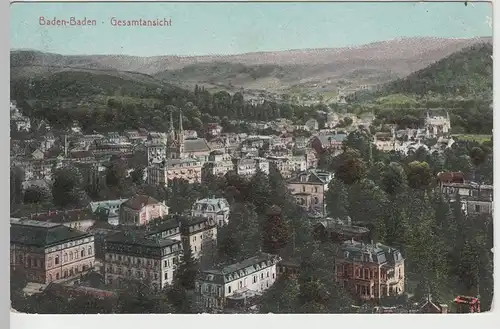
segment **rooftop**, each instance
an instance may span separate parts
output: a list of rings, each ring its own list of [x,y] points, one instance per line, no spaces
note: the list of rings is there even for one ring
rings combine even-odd
[[[353,240],[347,240],[339,247],[338,257],[354,261],[370,263],[382,264],[399,262],[404,260],[399,250],[379,243],[373,244],[367,244]]]
[[[136,195],[125,202],[124,201],[123,206],[136,210],[139,210],[148,205],[158,204],[160,202],[155,199],[149,196],[145,195]]]
[[[11,220],[10,235],[11,243],[41,247],[47,247],[59,244],[68,241],[83,238],[87,236],[90,238],[91,234],[78,231],[60,224],[54,223],[31,220]]]
[[[181,243],[177,240],[168,239],[153,237],[146,237],[142,234],[137,232],[118,232],[106,238],[106,243],[115,243],[131,245],[157,248],[161,248]]]
[[[281,259],[279,256],[265,253],[261,253],[261,254],[245,260],[241,262],[224,266],[219,269],[214,269],[203,271],[200,275],[200,279],[204,281],[210,281],[216,283],[227,283],[249,275],[262,269],[277,264]]]

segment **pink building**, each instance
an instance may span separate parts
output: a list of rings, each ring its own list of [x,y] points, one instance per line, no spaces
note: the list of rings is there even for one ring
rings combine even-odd
[[[120,224],[138,225],[136,226],[144,225],[155,219],[168,215],[168,208],[164,201],[160,202],[153,198],[146,195],[137,195],[124,202],[120,207]]]

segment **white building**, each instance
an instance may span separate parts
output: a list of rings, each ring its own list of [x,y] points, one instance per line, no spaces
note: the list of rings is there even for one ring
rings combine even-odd
[[[104,263],[105,273],[105,282],[110,285],[119,288],[126,286],[128,281],[133,280],[138,280],[149,284],[152,289],[157,291],[172,283],[175,270],[183,251],[181,241],[177,240],[158,238],[148,238],[130,233],[120,232],[106,238],[105,249],[105,259]]]
[[[258,295],[272,286],[277,279],[276,265],[281,259],[279,256],[263,253],[259,255],[245,260],[239,263],[228,265],[218,269],[207,270],[201,272],[195,283],[195,292],[199,303],[207,309],[223,309],[226,304],[228,299],[237,299],[245,296]]]
[[[206,198],[204,199],[198,200],[194,203],[192,207],[191,214],[194,217],[204,217],[213,219],[219,227],[228,224],[228,220],[230,211],[230,206],[227,200],[223,198]]]

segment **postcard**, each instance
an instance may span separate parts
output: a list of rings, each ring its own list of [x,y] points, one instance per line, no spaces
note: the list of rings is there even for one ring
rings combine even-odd
[[[11,5],[10,96],[10,234],[11,308],[17,312],[43,314],[274,314],[358,313],[443,314],[488,312],[491,308],[493,293],[493,73],[492,6],[488,2],[16,2]]]

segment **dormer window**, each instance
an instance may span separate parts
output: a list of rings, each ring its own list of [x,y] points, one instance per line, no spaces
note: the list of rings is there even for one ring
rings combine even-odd
[[[301,182],[307,182],[307,175],[304,175],[300,177]]]

